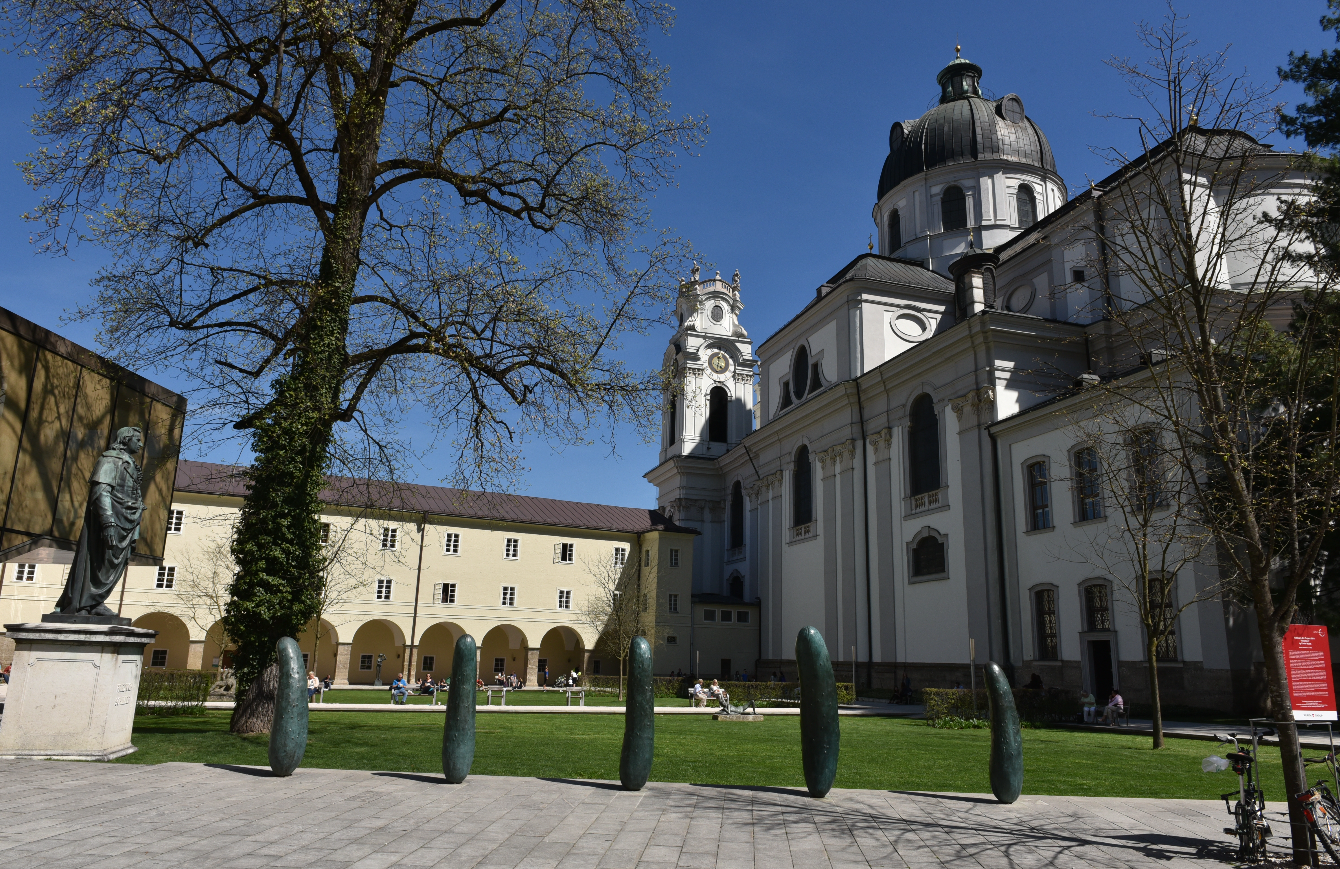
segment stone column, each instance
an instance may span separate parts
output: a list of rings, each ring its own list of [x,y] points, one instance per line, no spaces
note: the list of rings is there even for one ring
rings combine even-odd
[[[333,681],[333,685],[349,685],[349,680],[348,676],[351,663],[351,657],[352,643],[338,643]]]
[[[538,664],[540,653],[539,647],[526,648],[525,684],[529,687],[533,687],[538,686]]]
[[[404,649],[405,665],[405,671],[407,680],[413,681],[416,677],[416,673],[419,659],[417,643],[416,645],[406,645]]]
[[[199,640],[191,640],[189,645],[186,669],[191,670],[197,670],[204,669],[204,660],[203,662],[205,639]]]
[[[876,612],[874,623],[876,637],[872,638],[876,652],[876,659],[882,661],[896,661],[895,574],[895,559],[901,547],[894,531],[894,510],[892,464],[893,431],[888,427],[869,437],[874,466],[872,474],[875,499],[874,528],[870,529],[874,574],[874,605]]]

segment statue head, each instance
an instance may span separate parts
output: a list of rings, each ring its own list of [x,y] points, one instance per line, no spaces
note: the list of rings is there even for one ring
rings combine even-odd
[[[123,427],[117,431],[114,447],[132,454],[138,453],[143,447],[141,428],[135,427]]]

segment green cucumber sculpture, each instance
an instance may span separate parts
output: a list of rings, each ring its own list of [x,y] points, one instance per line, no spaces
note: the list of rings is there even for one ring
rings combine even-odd
[[[301,763],[308,738],[308,715],[307,678],[304,670],[302,654],[297,641],[289,637],[281,637],[277,644],[277,658],[278,678],[275,697],[274,716],[270,732],[268,758],[274,776],[289,777]]]
[[[993,661],[985,666],[985,679],[988,695],[991,729],[990,780],[993,793],[1000,802],[1010,804],[1017,800],[1021,792],[1023,779],[1023,761],[1020,723],[1011,688],[1002,669]]]
[[[839,750],[839,728],[836,680],[824,639],[817,629],[807,626],[800,630],[796,643],[796,657],[801,685],[800,723],[803,770],[809,794],[816,798],[823,798],[833,786],[837,769]]]
[[[650,645],[644,637],[634,637],[630,643],[625,722],[625,729],[620,761],[620,779],[622,787],[629,791],[640,791],[647,782],[651,770],[654,747],[654,703],[652,673],[652,654]]]
[[[464,634],[456,641],[446,711],[442,752],[442,765],[445,778],[449,783],[458,784],[465,780],[472,765],[475,749],[475,733],[477,662],[476,643],[470,634]]]

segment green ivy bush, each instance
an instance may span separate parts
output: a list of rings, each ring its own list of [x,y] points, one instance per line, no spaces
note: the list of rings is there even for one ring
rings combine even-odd
[[[1077,692],[1059,689],[1032,690],[1015,688],[1012,692],[1021,721],[1040,723],[1072,720],[1081,709]],[[929,689],[923,689],[922,694],[926,709],[926,718],[934,726],[941,726],[935,723],[943,718],[969,720],[975,718],[985,718],[988,714],[988,703],[985,689],[977,689],[975,693],[968,689]]]
[[[198,715],[204,713],[204,704],[217,677],[216,672],[211,670],[146,670],[141,675],[137,703],[137,713],[149,715]]]

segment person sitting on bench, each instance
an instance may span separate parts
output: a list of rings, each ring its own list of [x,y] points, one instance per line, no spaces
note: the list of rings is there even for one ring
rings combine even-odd
[[[690,688],[690,695],[693,707],[705,707],[707,703],[708,692],[704,689],[701,678]]]
[[[718,703],[721,708],[726,708],[729,702],[729,695],[719,684],[718,680],[713,679],[709,693]]]
[[[409,687],[404,677],[403,673],[397,673],[396,677],[390,685],[390,690],[392,694],[393,704],[406,704],[409,691]]]
[[[1125,714],[1124,701],[1115,687],[1112,690],[1107,704],[1103,711],[1103,724],[1115,725],[1121,716]]]

